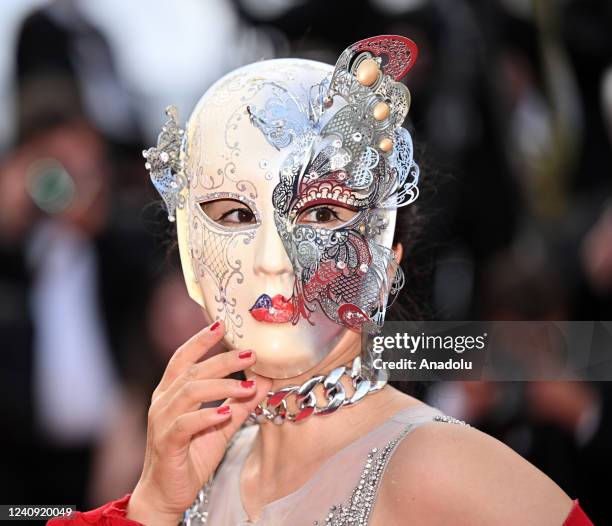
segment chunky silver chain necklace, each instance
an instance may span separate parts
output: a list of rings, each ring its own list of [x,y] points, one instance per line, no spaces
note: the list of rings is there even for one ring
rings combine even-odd
[[[309,379],[300,385],[287,386],[275,391],[269,392],[265,400],[259,403],[248,419],[247,424],[263,423],[269,421],[279,425],[287,421],[298,422],[313,415],[327,415],[333,413],[341,407],[353,405],[369,394],[380,390],[387,384],[388,376],[384,369],[376,369],[364,365],[359,355],[353,361],[350,368],[343,366],[335,368],[328,375],[319,375]],[[315,389],[318,385],[322,386],[325,403],[319,403]],[[343,376],[349,377],[353,391],[350,395],[342,381]],[[288,401],[289,397],[293,397],[298,411],[290,412]]]

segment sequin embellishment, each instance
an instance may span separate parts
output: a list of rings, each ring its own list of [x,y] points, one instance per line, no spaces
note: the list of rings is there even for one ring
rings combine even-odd
[[[448,415],[437,415],[433,417],[433,421],[438,421],[442,422],[458,424],[463,425],[467,427],[472,427],[464,421]]]
[[[335,505],[331,507],[327,516],[323,521],[314,521],[313,526],[367,526],[374,504],[377,491],[388,461],[397,444],[415,425],[409,423],[395,438],[390,441],[381,449],[375,447],[369,453],[357,487],[353,491],[346,505]],[[431,420],[470,426],[463,421],[447,415],[435,415]]]

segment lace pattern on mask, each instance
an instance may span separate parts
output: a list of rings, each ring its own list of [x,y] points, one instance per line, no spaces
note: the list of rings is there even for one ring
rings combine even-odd
[[[256,227],[261,223],[261,219],[254,203],[243,195],[230,192],[216,192],[202,197],[193,197],[191,206],[194,212],[191,216],[189,228],[190,246],[192,259],[194,263],[196,275],[199,280],[206,276],[213,281],[218,292],[215,298],[215,307],[218,317],[224,320],[233,343],[238,338],[242,337],[241,328],[243,324],[243,318],[237,311],[237,300],[228,293],[232,287],[243,283],[244,279],[241,260],[236,257],[232,256],[232,251],[240,244],[249,244],[254,239]],[[255,214],[256,224],[240,230],[228,229],[216,223],[201,209],[199,204],[216,199],[235,199],[246,203]]]

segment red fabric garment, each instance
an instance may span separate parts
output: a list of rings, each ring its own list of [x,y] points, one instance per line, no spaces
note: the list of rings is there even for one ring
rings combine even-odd
[[[50,519],[47,523],[47,526],[89,526],[93,525],[100,526],[145,526],[138,522],[126,518],[127,507],[131,493],[119,499],[108,503],[96,509],[85,512],[77,512],[67,517]],[[594,526],[582,509],[579,504],[578,499],[575,499],[569,514],[561,526]]]
[[[591,520],[587,516],[582,509],[579,504],[578,499],[573,501],[573,505],[568,516],[564,522],[562,526],[594,526]]]
[[[126,518],[127,507],[131,494],[130,492],[123,497],[105,504],[95,509],[85,512],[77,512],[65,517],[59,517],[52,519],[47,522],[47,526],[89,526],[93,525],[100,526],[145,526],[139,522]]]

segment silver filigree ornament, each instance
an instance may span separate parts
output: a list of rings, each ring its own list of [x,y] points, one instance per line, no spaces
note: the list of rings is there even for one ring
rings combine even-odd
[[[294,138],[302,134],[312,126],[308,118],[308,113],[297,98],[286,88],[278,83],[268,82],[267,85],[272,89],[273,95],[267,100],[264,108],[259,110],[253,105],[247,106],[247,111],[253,125],[260,129],[270,144],[278,150],[285,148],[291,143]]]
[[[276,226],[293,266],[296,278],[292,298],[296,307],[295,324],[301,315],[307,318],[318,306],[335,323],[377,334],[384,321],[385,313],[405,281],[401,269],[396,263],[393,252],[379,243],[388,224],[380,219],[374,222],[369,218],[411,203],[418,197],[419,168],[414,161],[412,140],[408,131],[401,127],[410,107],[410,92],[399,81],[413,65],[417,54],[415,43],[403,37],[383,36],[364,40],[352,45],[342,53],[331,76],[311,88],[309,104],[296,105],[284,103],[280,114],[276,102],[271,107],[275,112],[251,113],[251,120],[278,149],[281,136],[288,151],[280,170],[279,181],[273,193]],[[320,202],[350,208],[355,211],[355,219],[332,229],[319,225],[298,224],[300,213]],[[309,125],[297,126],[287,119],[288,109],[307,106],[309,110]],[[345,105],[337,108],[325,122],[323,115],[339,101]],[[289,101],[298,99],[284,92],[284,100]],[[369,70],[370,75],[363,76],[362,66]]]
[[[419,192],[418,185],[420,172],[413,156],[414,151],[412,139],[410,133],[404,128],[398,128],[395,132],[394,149],[392,154],[389,159],[389,163],[396,175],[396,186],[381,206],[384,208],[393,208],[406,206],[412,203],[418,198]]]
[[[149,171],[151,181],[165,203],[168,214],[168,220],[174,223],[176,208],[182,209],[185,205],[186,198],[182,193],[188,182],[183,168],[185,160],[181,158],[181,150],[184,144],[185,134],[184,129],[179,126],[177,108],[170,105],[166,110],[166,114],[169,118],[162,128],[157,140],[157,146],[143,151],[142,155],[146,159],[145,168]]]

